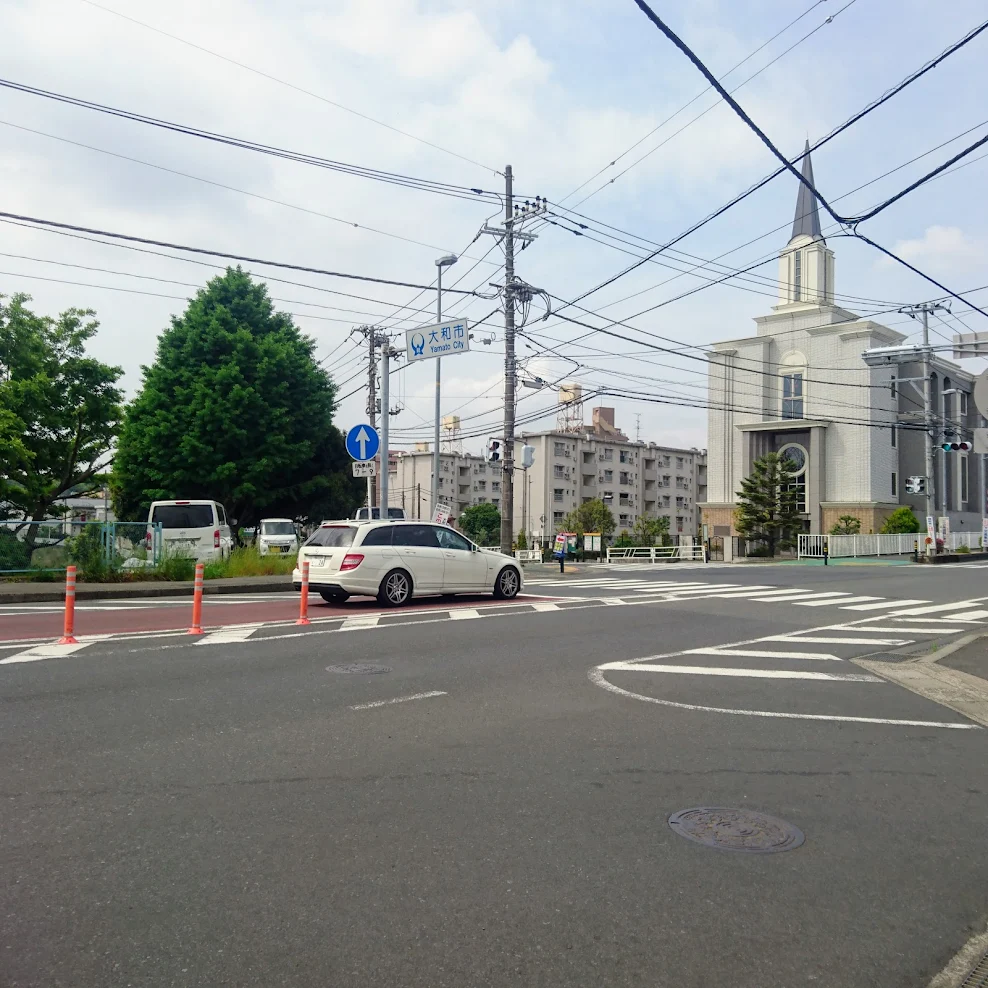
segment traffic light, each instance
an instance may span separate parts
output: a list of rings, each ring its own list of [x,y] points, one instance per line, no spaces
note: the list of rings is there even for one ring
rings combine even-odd
[[[527,469],[533,466],[535,458],[535,448],[530,445],[522,445],[522,467]]]
[[[905,486],[906,493],[916,495],[922,495],[926,493],[926,478],[921,476],[911,476],[907,478]]]
[[[942,443],[941,447],[944,452],[955,452],[959,451],[964,452],[969,452],[972,448],[972,443],[964,441],[960,442],[946,442]]]
[[[488,462],[493,463],[499,462],[501,459],[501,448],[502,444],[500,440],[491,440],[488,444]]]

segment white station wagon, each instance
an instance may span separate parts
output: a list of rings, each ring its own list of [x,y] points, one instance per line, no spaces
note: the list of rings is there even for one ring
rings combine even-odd
[[[451,528],[419,521],[335,521],[324,523],[303,543],[293,575],[294,587],[300,590],[302,562],[309,562],[309,587],[329,602],[340,603],[352,596],[376,596],[384,606],[402,606],[414,596],[488,592],[501,599],[513,599],[523,588],[522,570],[514,559],[502,553],[481,548]]]

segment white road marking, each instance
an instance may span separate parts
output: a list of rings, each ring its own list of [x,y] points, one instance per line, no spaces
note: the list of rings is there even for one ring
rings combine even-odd
[[[771,589],[771,585],[744,586],[725,584],[705,584],[697,587],[688,587],[682,591],[671,591],[684,598],[688,596],[702,597],[711,596],[722,596],[726,597],[743,595],[749,593],[757,593]]]
[[[971,730],[981,730],[978,724],[967,723],[888,719],[837,715],[807,714],[771,711],[725,708],[703,705],[682,703],[634,693],[609,682],[600,668],[594,668],[589,671],[588,678],[596,685],[609,692],[645,702],[688,711],[716,713],[738,716],[760,717],[773,719],[818,721],[880,725]]]
[[[776,670],[674,665],[631,662],[615,662],[601,667],[604,671],[645,672],[751,678],[813,680],[880,683],[886,682],[877,677],[866,674],[827,673],[801,670]]]
[[[880,610],[902,606],[927,603],[927,601],[921,600],[879,600],[878,603],[857,604],[853,606],[849,606],[844,609],[859,611],[865,611]]]
[[[452,620],[465,620],[469,619],[480,618],[480,612],[475,608],[459,608],[449,611],[449,618]]]
[[[363,615],[361,616],[347,617],[343,622],[339,630],[356,630],[377,627],[380,619],[380,615]]]
[[[907,631],[910,633],[933,634],[963,630],[957,627],[943,626],[934,628],[911,626],[905,627],[901,626],[897,627],[883,627],[868,625],[859,626],[853,626],[859,630],[878,633],[901,633]],[[848,626],[835,625],[828,629],[824,630],[840,630]]]
[[[259,628],[264,627],[263,623],[224,626],[217,631],[208,631],[206,635],[200,638],[194,643],[198,646],[212,644],[226,644],[247,641]]]
[[[985,617],[988,617],[988,610],[975,610],[947,616],[942,619],[945,622],[968,622],[977,623]],[[927,620],[925,619],[919,619],[905,618],[901,620]]]
[[[75,644],[69,644],[63,645],[55,643],[36,645],[24,651],[19,652],[0,660],[0,664],[12,664],[32,662],[68,656],[80,650],[97,641],[103,640],[110,636],[89,636],[86,641],[80,641]]]
[[[705,655],[789,659],[832,661],[843,661],[837,656],[826,653],[790,652],[739,649],[724,646],[693,649],[674,654],[693,655]],[[757,639],[762,642],[767,639]]]
[[[903,610],[898,610],[888,615],[891,617],[902,617],[939,614],[948,611],[960,611],[983,602],[985,598],[974,599],[946,604],[936,604],[925,607],[916,607]]]
[[[790,634],[766,637],[763,641],[804,642],[818,644],[840,644],[857,645],[864,644],[887,645],[893,646],[911,644],[913,640],[901,639],[884,639],[841,637],[811,637],[805,636],[798,632],[794,632]]]
[[[753,595],[747,599],[755,601],[764,601],[774,603],[783,603],[808,600],[816,600],[827,598],[826,603],[838,604],[842,601],[831,599],[836,595],[831,592],[807,591],[779,593],[772,595]],[[847,596],[843,593],[836,596]]]
[[[360,704],[350,706],[349,709],[355,711],[371,709],[417,700],[441,696],[448,695],[445,691],[432,691],[381,701],[376,701]]]
[[[545,612],[556,611],[560,609],[558,604],[550,602],[537,602],[531,605],[536,612]]]
[[[834,605],[844,607],[850,604],[859,602],[880,600],[881,598],[870,596],[857,596],[855,597],[845,598],[839,601],[825,600],[818,600],[803,602],[794,602],[794,606],[815,607],[819,606]]]

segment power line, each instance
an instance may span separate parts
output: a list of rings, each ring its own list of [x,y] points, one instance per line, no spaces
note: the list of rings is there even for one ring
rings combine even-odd
[[[496,174],[500,174],[498,170],[437,144],[400,129],[336,101],[311,91],[242,62],[224,55],[118,11],[91,0],[81,0],[90,6],[96,8],[187,46],[315,99],[332,106],[405,137]]]

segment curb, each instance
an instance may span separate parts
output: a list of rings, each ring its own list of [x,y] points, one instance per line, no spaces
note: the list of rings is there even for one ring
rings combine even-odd
[[[193,585],[191,581],[186,584],[124,584],[87,589],[84,583],[77,587],[76,600],[102,600],[185,596],[192,594]],[[204,594],[295,592],[290,577],[278,580],[270,579],[248,583],[243,582],[223,583],[216,581],[207,581],[204,586]],[[64,601],[65,597],[64,587],[60,584],[52,584],[60,589],[42,591],[35,593],[22,591],[6,593],[0,590],[0,604],[47,603]]]

